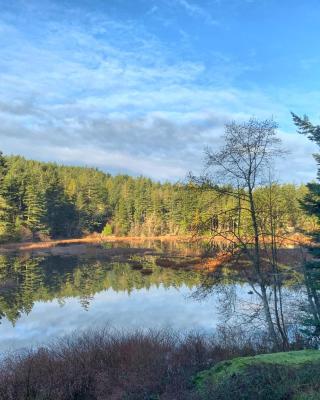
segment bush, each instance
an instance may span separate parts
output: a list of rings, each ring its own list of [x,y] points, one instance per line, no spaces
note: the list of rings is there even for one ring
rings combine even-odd
[[[10,356],[0,363],[0,399],[13,400],[31,399],[36,400],[103,400],[107,399],[140,400],[193,400],[199,398],[199,394],[194,390],[193,379],[196,373],[222,360],[238,355],[255,354],[257,347],[251,343],[244,346],[233,343],[221,342],[216,338],[198,334],[179,335],[170,331],[156,331],[124,333],[105,330],[66,338],[48,347]]]
[[[109,236],[113,234],[111,233],[113,233],[111,224],[109,224],[107,223],[104,228],[102,232],[103,237],[104,236]]]
[[[215,336],[208,336],[196,333],[183,335],[168,330],[126,333],[108,330],[85,333],[79,336],[70,336],[51,345],[31,351],[14,353],[6,358],[2,357],[0,363],[0,399],[9,400],[158,400],[206,400],[215,399],[278,400],[283,399],[302,400],[308,398],[315,400],[320,388],[320,352],[288,353],[281,353],[257,356],[254,363],[252,355],[269,351],[263,337],[251,338],[242,331],[237,332],[225,330],[220,332]],[[295,365],[286,361],[288,357],[296,359]],[[273,364],[274,359],[281,360],[282,364]],[[216,374],[220,376],[218,380],[210,379]]]

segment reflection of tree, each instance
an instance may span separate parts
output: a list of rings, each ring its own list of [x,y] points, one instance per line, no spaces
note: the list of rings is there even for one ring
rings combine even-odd
[[[184,285],[191,287],[200,283],[201,279],[200,273],[193,271],[174,270],[169,268],[161,268],[155,264],[155,258],[140,258],[140,268],[135,270],[130,262],[113,262],[100,260],[84,259],[73,257],[60,257],[56,256],[31,258],[25,257],[0,256],[0,318],[5,317],[14,324],[23,313],[29,313],[36,301],[50,301],[57,299],[60,305],[64,304],[65,299],[69,297],[78,297],[81,305],[86,309],[88,309],[93,296],[100,291],[111,289],[117,292],[122,291],[129,293],[144,288],[148,289],[154,286],[162,286],[166,288],[177,287]]]
[[[1,315],[6,317],[13,322],[14,322],[20,317],[21,313],[29,313],[33,306],[35,293],[34,292],[34,288],[38,286],[43,279],[43,271],[38,267],[41,260],[40,258],[28,259],[21,258],[21,259],[0,256],[0,282],[2,282],[2,286],[0,288],[0,305]]]
[[[289,341],[290,336],[297,327],[301,319],[297,307],[297,300],[301,299],[301,295],[304,282],[304,276],[298,268],[291,266],[285,263],[285,259],[290,262],[292,257],[296,257],[299,251],[295,249],[285,249],[281,255],[276,271],[271,270],[269,274],[265,274],[264,284],[265,298],[261,296],[261,281],[259,276],[250,267],[250,263],[244,256],[235,258],[230,260],[227,267],[220,268],[204,277],[202,282],[192,296],[198,299],[210,296],[215,296],[219,302],[224,323],[233,326],[243,326],[254,334],[268,329],[265,316],[265,306],[264,302],[268,300],[268,308],[270,311],[270,318],[276,326],[285,327],[284,335],[289,335],[281,337],[282,345],[286,340]],[[281,316],[279,313],[279,304],[275,301],[280,301],[279,297],[281,297]],[[274,276],[275,272],[277,274],[276,281]],[[272,339],[270,344],[274,345]],[[281,317],[281,321],[276,320]],[[277,333],[281,336],[281,331]]]

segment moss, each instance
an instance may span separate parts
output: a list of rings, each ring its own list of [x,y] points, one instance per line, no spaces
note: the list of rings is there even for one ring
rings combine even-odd
[[[306,393],[301,393],[294,396],[293,400],[320,400],[320,393],[316,391],[310,391]]]
[[[235,375],[240,375],[246,373],[247,369],[267,364],[288,367],[298,367],[304,364],[311,364],[319,362],[320,364],[320,350],[303,350],[299,351],[283,352],[259,355],[250,357],[240,357],[230,360],[220,362],[212,368],[201,372],[196,376],[195,381],[196,386],[199,388],[209,383],[218,383],[223,380]]]

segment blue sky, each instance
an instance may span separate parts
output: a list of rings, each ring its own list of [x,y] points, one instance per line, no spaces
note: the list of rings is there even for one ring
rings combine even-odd
[[[318,49],[320,34],[320,2],[313,0],[303,2],[296,0],[148,0],[89,0],[50,1],[42,0],[8,1],[0,0],[0,149],[6,153],[20,154],[37,159],[58,161],[64,163],[96,166],[111,173],[143,174],[159,180],[183,179],[189,170],[200,171],[204,146],[217,147],[225,122],[255,117],[262,118],[274,117],[279,122],[279,135],[290,154],[278,163],[279,180],[294,182],[308,181],[316,176],[316,166],[311,155],[317,148],[305,138],[296,134],[290,118],[290,111],[302,114],[307,113],[315,122],[319,122],[320,86],[320,55]]]

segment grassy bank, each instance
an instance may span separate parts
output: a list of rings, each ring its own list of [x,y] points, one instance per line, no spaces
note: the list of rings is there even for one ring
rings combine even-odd
[[[225,373],[218,386],[213,378],[212,368],[219,367],[219,362],[241,356],[251,356],[271,351],[263,337],[250,338],[242,332],[221,331],[218,335],[210,337],[198,334],[181,335],[166,331],[135,332],[130,334],[108,331],[108,330],[66,338],[44,348],[12,354],[1,362],[0,371],[0,398],[8,400],[30,399],[35,400],[95,400],[114,399],[133,400],[216,399],[265,399],[269,397],[250,397],[251,374],[257,387],[273,387],[278,385],[278,380],[269,380],[279,376],[284,367],[263,362],[258,357],[254,368],[249,369],[253,364],[249,362],[248,368],[243,375],[234,373],[243,370],[233,368],[231,374]],[[307,359],[305,365],[319,377],[320,361],[318,357],[313,364]],[[241,390],[243,397],[230,397],[230,388],[235,391],[235,387]],[[292,375],[288,365],[281,383],[286,380],[287,385]],[[308,388],[312,390],[316,387],[313,379]],[[295,397],[274,397],[281,400]],[[248,365],[239,361],[237,365]],[[301,379],[301,383],[306,383],[306,379]]]
[[[240,357],[227,361],[222,361],[210,369],[202,372],[197,375],[194,382],[200,392],[204,398],[225,399],[227,392],[230,399],[246,399],[277,400],[286,399],[299,400],[306,399],[320,399],[320,350],[304,350],[298,351],[283,352],[246,357]]]

